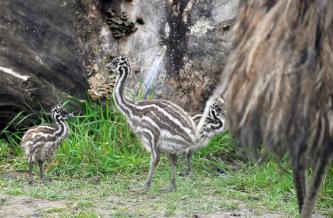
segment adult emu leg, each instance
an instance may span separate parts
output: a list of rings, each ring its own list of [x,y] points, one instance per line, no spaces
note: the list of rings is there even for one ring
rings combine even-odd
[[[327,150],[330,149],[327,147],[328,149],[322,149],[320,153],[319,152],[318,157],[314,166],[313,176],[312,177],[311,183],[308,190],[307,191],[303,206],[302,208],[301,215],[302,218],[309,218],[311,217],[315,202],[318,193],[322,185],[323,180],[325,176],[330,165],[330,164],[332,157],[332,151]]]
[[[296,157],[294,157],[292,162],[293,172],[293,177],[296,190],[297,198],[298,202],[299,212],[301,213],[303,205],[306,192],[306,177],[305,179],[306,171],[306,159],[305,154],[306,148],[300,148],[297,152]]]

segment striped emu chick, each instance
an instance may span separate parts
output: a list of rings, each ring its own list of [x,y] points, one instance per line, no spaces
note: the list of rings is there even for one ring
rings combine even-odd
[[[198,114],[192,117],[197,127],[197,130],[199,135],[198,144],[191,147],[191,149],[187,152],[186,156],[187,162],[187,168],[183,175],[186,176],[190,175],[192,170],[192,158],[193,152],[207,145],[212,138],[217,135],[222,133],[225,128],[225,119],[224,98],[218,97],[213,99],[213,102],[209,101],[206,103],[207,112],[204,112],[204,114]]]
[[[58,105],[51,110],[51,115],[54,125],[40,125],[30,128],[24,135],[21,142],[21,147],[25,150],[25,154],[27,155],[29,166],[29,183],[32,184],[33,180],[32,171],[34,163],[38,162],[40,170],[40,174],[41,182],[44,182],[43,170],[44,162],[52,158],[56,150],[61,144],[64,139],[68,133],[68,126],[65,120],[70,117],[72,117],[72,114],[67,112],[62,106]]]
[[[256,149],[261,145],[268,145],[272,151],[280,156],[289,155],[291,162],[299,209],[302,218],[311,217],[316,198],[318,194],[333,156],[333,1],[323,0],[292,0],[288,1],[262,0],[260,1],[244,1],[234,28],[233,50],[230,55],[222,77],[223,81],[217,90],[216,95],[223,95],[227,103],[227,121],[229,128],[242,145],[249,145]],[[312,168],[312,172],[308,182],[306,181],[308,168]]]
[[[114,92],[114,100],[119,110],[125,115],[130,126],[133,132],[137,134],[140,138],[142,143],[151,154],[151,158],[149,174],[142,191],[145,192],[150,190],[155,168],[159,162],[161,153],[168,154],[170,159],[172,175],[170,186],[162,191],[168,192],[176,190],[176,168],[177,154],[185,153],[187,149],[195,143],[196,137],[196,129],[195,124],[190,115],[185,112],[182,108],[171,102],[162,100],[142,101],[135,102],[128,99],[124,96],[124,89],[125,83],[131,71],[128,58],[121,56],[113,59],[106,67],[110,71],[112,70],[118,73],[118,76]]]
[[[210,139],[216,135],[222,133],[225,127],[225,116],[224,99],[220,97],[216,97],[218,98],[214,98],[212,102],[209,100],[206,104],[207,111],[206,111],[202,114],[195,115],[193,118],[196,124],[197,128],[199,132],[200,140],[200,147],[207,145]]]

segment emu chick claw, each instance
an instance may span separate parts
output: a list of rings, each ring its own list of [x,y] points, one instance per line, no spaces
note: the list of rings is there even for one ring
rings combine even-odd
[[[163,193],[173,192],[176,191],[176,185],[170,185],[170,186],[164,189],[161,189],[160,192]]]

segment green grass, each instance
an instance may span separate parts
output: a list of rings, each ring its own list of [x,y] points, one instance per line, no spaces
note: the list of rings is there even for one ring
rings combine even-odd
[[[190,178],[177,177],[177,192],[160,195],[158,190],[168,185],[170,174],[168,162],[164,156],[154,178],[152,192],[145,195],[139,195],[134,192],[142,187],[149,168],[150,157],[138,140],[130,130],[123,116],[116,111],[113,103],[98,104],[87,101],[81,104],[84,111],[81,115],[68,121],[70,126],[70,134],[58,151],[54,160],[47,164],[47,177],[54,179],[48,184],[31,186],[27,185],[27,176],[25,172],[28,168],[24,155],[18,144],[23,131],[11,133],[6,130],[1,133],[5,140],[0,141],[0,195],[21,196],[30,196],[36,199],[45,199],[55,201],[75,202],[59,208],[50,208],[42,212],[42,214],[59,214],[64,217],[97,217],[101,214],[108,214],[116,217],[143,216],[191,216],[195,214],[207,214],[225,211],[241,211],[245,209],[253,210],[257,213],[275,212],[289,216],[294,217],[297,212],[295,193],[290,172],[286,174],[273,160],[260,165],[246,162],[236,150],[230,134],[226,133],[213,139],[209,145],[195,154],[193,159],[194,175]],[[333,216],[333,168],[331,167],[316,205],[316,210],[327,216]],[[185,162],[184,158],[179,158],[178,173],[184,169]],[[12,126],[22,121],[23,115],[17,117]],[[288,168],[288,163],[282,163],[283,167]],[[45,117],[41,122],[49,122]],[[35,170],[36,176],[38,171],[37,166]],[[221,169],[226,173],[220,174]]]

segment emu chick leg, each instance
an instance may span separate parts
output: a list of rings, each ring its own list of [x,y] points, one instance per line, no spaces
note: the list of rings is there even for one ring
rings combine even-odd
[[[160,190],[162,191],[160,192],[168,192],[175,191],[176,189],[176,169],[177,159],[177,155],[175,154],[170,154],[169,157],[170,162],[171,166],[171,170],[172,178],[171,176],[170,186],[168,188]]]
[[[155,168],[156,168],[158,164],[160,159],[160,155],[159,152],[152,152],[150,164],[150,167],[148,176],[143,189],[142,192],[146,192],[150,190],[151,185],[153,176],[154,174]]]
[[[186,177],[191,175],[192,169],[192,159],[193,153],[194,152],[190,151],[187,153],[186,154],[187,167],[184,172],[179,175],[182,176]]]
[[[44,182],[43,167],[43,162],[42,161],[38,161],[40,170],[40,177],[42,184]]]
[[[29,162],[29,184],[33,184],[33,176],[32,172],[33,168],[33,163],[31,162]]]

